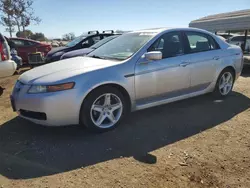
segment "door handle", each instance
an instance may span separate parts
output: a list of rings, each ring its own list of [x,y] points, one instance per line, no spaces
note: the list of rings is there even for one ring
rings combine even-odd
[[[191,63],[189,62],[181,62],[183,63],[179,64],[179,66],[184,67],[185,67]]]
[[[219,60],[221,58],[218,56],[213,57],[214,60]]]

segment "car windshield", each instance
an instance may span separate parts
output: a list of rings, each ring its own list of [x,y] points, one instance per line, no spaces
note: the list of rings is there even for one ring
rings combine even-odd
[[[69,47],[73,47],[74,46],[80,42],[87,37],[83,35],[82,35],[78,37],[77,37],[73,40],[65,45],[65,46]]]
[[[106,43],[100,47],[89,54],[87,55],[90,57],[105,59],[109,59],[124,60],[130,57],[135,53],[147,42],[157,33],[141,32],[137,32],[139,33],[130,33],[124,34]]]
[[[90,48],[95,49],[99,48],[99,47],[113,39],[119,36],[117,35],[113,35],[115,36],[111,36],[104,39],[91,46]]]

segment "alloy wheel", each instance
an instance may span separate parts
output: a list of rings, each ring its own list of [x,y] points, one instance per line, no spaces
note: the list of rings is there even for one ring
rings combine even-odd
[[[231,90],[233,86],[233,78],[232,73],[228,72],[225,72],[221,77],[219,83],[219,90],[221,94],[222,95],[224,96],[228,94]]]
[[[98,127],[101,128],[109,128],[115,125],[119,120],[122,114],[123,109],[123,105],[120,98],[116,95],[112,93],[105,93],[97,98],[93,103],[91,107],[90,114],[92,122]]]

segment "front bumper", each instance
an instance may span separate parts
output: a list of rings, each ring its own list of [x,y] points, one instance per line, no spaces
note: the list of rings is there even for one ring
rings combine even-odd
[[[50,126],[59,126],[75,124],[79,124],[79,114],[81,106],[81,101],[78,100],[76,89],[67,90],[63,91],[47,93],[33,94],[28,94],[27,92],[30,86],[28,85],[22,85],[22,88],[15,88],[11,96],[12,107],[15,109],[19,116],[29,120],[35,123]]]

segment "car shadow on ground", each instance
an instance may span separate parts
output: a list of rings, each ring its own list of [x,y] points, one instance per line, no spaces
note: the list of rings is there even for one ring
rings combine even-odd
[[[241,74],[242,77],[250,77],[250,66],[244,66],[244,67]]]
[[[2,95],[5,89],[6,88],[2,88],[0,85],[0,97]]]
[[[40,177],[70,171],[75,169],[82,168],[102,162],[122,157],[133,157],[137,160],[150,164],[158,162],[156,157],[149,154],[149,152],[194,135],[218,125],[232,118],[250,107],[250,99],[240,93],[234,92],[224,100],[215,100],[209,95],[199,97],[132,113],[121,126],[112,131],[101,134],[93,134],[78,126],[58,127],[56,128],[40,126],[19,118],[15,118],[0,126],[0,174],[11,179],[24,179]]]
[[[29,67],[23,67],[25,68],[21,68],[18,72],[18,75],[20,75],[26,72],[27,71],[31,70],[31,68]]]

